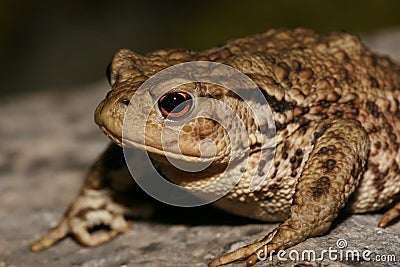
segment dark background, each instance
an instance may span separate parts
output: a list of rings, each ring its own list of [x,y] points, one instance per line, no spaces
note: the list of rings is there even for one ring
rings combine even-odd
[[[105,1],[101,0],[79,1],[75,0],[63,1],[24,1],[0,0],[0,76],[1,82],[0,95],[47,90],[63,90],[85,85],[104,78],[104,70],[117,48],[128,47],[141,54],[155,49],[167,47],[179,47],[197,50],[208,48],[220,44],[228,38],[262,32],[271,27],[294,27],[301,26],[308,27],[320,32],[343,30],[359,34],[368,34],[380,29],[400,26],[400,1],[396,0],[322,0],[236,1],[229,0],[213,1],[209,0],[195,1]]]

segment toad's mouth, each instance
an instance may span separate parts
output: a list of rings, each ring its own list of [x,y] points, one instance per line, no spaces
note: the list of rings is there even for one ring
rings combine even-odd
[[[104,126],[100,126],[101,129],[107,137],[111,139],[114,143],[121,147],[130,148],[136,148],[140,150],[159,155],[167,157],[170,157],[174,159],[186,161],[191,162],[211,162],[215,160],[215,157],[207,157],[203,156],[199,157],[197,156],[180,154],[173,151],[168,151],[166,147],[165,150],[163,150],[157,147],[140,143],[134,140],[131,140],[127,138],[123,138],[114,134]]]

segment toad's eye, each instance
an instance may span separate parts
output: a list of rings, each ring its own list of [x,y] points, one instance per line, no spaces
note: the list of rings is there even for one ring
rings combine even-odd
[[[171,92],[173,93],[168,93],[162,96],[158,101],[158,105],[161,112],[164,117],[178,118],[183,116],[187,114],[190,110],[193,104],[192,97],[188,94],[184,92]]]
[[[107,66],[105,72],[108,83],[111,85],[111,61]]]

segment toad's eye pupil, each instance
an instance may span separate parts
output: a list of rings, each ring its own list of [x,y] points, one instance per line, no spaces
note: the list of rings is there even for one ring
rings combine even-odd
[[[163,109],[170,113],[171,112],[174,110],[174,113],[177,113],[182,110],[184,105],[179,105],[181,104],[185,101],[185,97],[180,94],[174,93],[175,94],[170,94],[166,95],[162,102],[161,101]],[[176,109],[176,110],[173,109],[177,108]]]
[[[163,116],[179,117],[184,115],[188,113],[192,104],[192,99],[190,95],[186,93],[182,92],[173,92],[175,93],[170,93],[166,94],[159,99],[158,104]]]

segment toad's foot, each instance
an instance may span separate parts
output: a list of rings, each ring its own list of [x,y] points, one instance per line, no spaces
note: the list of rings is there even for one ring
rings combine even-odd
[[[219,266],[239,260],[247,259],[246,264],[251,267],[259,260],[264,259],[269,255],[291,247],[303,241],[309,237],[320,235],[327,231],[340,210],[344,207],[345,203],[356,187],[363,171],[369,149],[369,140],[365,131],[358,122],[350,120],[329,120],[315,124],[313,147],[303,170],[297,186],[289,216],[285,221],[269,234],[258,239],[254,243],[224,255],[211,262],[208,267]]]
[[[380,227],[384,228],[388,226],[388,224],[398,218],[400,218],[400,202],[393,207],[386,212],[385,212],[380,221],[378,225]]]
[[[69,234],[75,237],[78,242],[86,246],[95,246],[106,242],[110,240],[120,233],[125,232],[129,227],[124,215],[127,215],[127,208],[122,203],[116,202],[117,190],[112,186],[120,175],[122,170],[126,170],[123,159],[122,149],[112,143],[96,162],[87,174],[84,186],[79,195],[66,212],[60,223],[43,237],[31,246],[31,251],[39,251],[49,247]],[[131,181],[128,176],[124,180]]]
[[[85,190],[70,207],[62,220],[57,226],[52,229],[43,237],[31,246],[31,250],[36,252],[48,248],[61,239],[70,234],[74,236],[79,243],[86,246],[95,246],[107,242],[119,234],[128,230],[129,226],[124,216],[124,211],[122,207],[112,201],[106,190]]]

